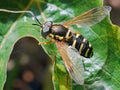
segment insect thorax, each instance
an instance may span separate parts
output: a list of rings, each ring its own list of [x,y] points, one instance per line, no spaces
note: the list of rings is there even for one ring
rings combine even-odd
[[[52,25],[50,32],[48,36],[53,39],[60,41],[63,41],[64,39],[64,41],[71,37],[72,35],[71,31],[67,28],[60,24],[56,24]]]

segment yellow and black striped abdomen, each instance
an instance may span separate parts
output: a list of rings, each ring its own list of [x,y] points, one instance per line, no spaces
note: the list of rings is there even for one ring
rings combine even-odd
[[[70,45],[76,48],[79,52],[81,56],[88,58],[92,57],[93,53],[93,49],[91,45],[82,35],[78,34],[73,34],[71,38],[67,41],[66,42]]]

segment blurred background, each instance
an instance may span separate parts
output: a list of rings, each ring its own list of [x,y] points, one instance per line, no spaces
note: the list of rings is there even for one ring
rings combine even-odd
[[[111,18],[112,23],[120,26],[120,0],[104,0],[104,5],[110,5],[112,8],[112,10],[110,14],[111,15],[110,19]]]
[[[43,90],[44,86],[45,82],[46,83],[51,86],[52,86],[51,81],[52,83],[50,76],[51,78],[51,75],[48,68],[50,64],[51,64],[50,59],[43,50],[42,48],[35,39],[28,37],[27,37],[19,40],[15,45],[12,52],[8,63],[7,70],[7,80],[4,87],[4,90]],[[111,16],[112,23],[120,26],[120,0],[104,0],[104,5],[110,5],[112,7]]]
[[[7,80],[5,84],[4,90],[43,90],[43,87],[46,82],[46,78],[48,80],[51,75],[48,71],[49,67],[50,61],[49,57],[47,56],[42,48],[35,39],[28,37],[27,37],[19,40],[15,45],[10,57],[10,59],[7,66]],[[51,83],[50,80],[48,86]],[[52,86],[51,84],[50,86]]]

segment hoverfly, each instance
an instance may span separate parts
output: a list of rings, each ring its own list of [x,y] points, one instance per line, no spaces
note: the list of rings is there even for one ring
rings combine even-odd
[[[9,10],[10,11],[3,10],[3,11],[15,13],[29,13],[35,17],[36,24],[32,24],[35,25],[42,27],[41,34],[44,38],[50,38],[55,41],[55,45],[56,44],[61,55],[63,59],[63,61],[67,69],[67,70],[74,81],[78,84],[83,85],[84,83],[84,77],[82,73],[84,73],[85,72],[84,67],[82,61],[82,57],[89,58],[91,58],[93,55],[93,49],[91,45],[84,37],[84,36],[78,33],[75,33],[71,31],[68,27],[68,26],[73,25],[79,25],[81,27],[89,27],[94,25],[99,22],[106,17],[106,15],[110,13],[111,7],[109,6],[104,6],[100,7],[94,8],[66,22],[62,24],[53,24],[53,22],[49,21],[48,21],[43,24],[41,24],[37,18],[36,18],[32,12],[28,11],[18,11],[14,12]],[[2,11],[1,9],[0,11]]]
[[[106,6],[102,6],[104,7],[98,7],[90,10],[62,24],[52,24],[54,23],[49,21],[42,24],[37,20],[37,24],[33,24],[40,26],[42,28],[41,35],[45,38],[49,37],[50,38],[54,40],[63,59],[63,61],[67,69],[67,70],[74,81],[78,84],[83,85],[84,83],[84,77],[82,73],[84,73],[84,67],[82,61],[82,57],[88,58],[92,57],[93,53],[93,49],[91,45],[81,34],[77,33],[73,33],[68,27],[70,25],[79,25],[81,27],[89,27],[99,22],[106,17],[107,13],[108,15],[112,7]]]

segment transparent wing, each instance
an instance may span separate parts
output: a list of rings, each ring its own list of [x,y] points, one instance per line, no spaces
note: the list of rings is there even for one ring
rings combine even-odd
[[[69,25],[73,25],[76,24],[80,26],[78,27],[89,27],[99,22],[106,17],[107,13],[108,15],[111,10],[111,7],[109,6],[102,6],[104,7],[100,7],[94,8],[76,17],[64,23],[64,25],[68,26]]]
[[[65,43],[57,42],[56,43],[56,44],[61,55],[63,59],[65,65],[70,75],[74,81],[78,84],[83,85],[84,83],[84,76],[83,75],[85,71],[84,70],[83,63],[82,62],[82,58],[76,49],[71,46],[67,46]]]

